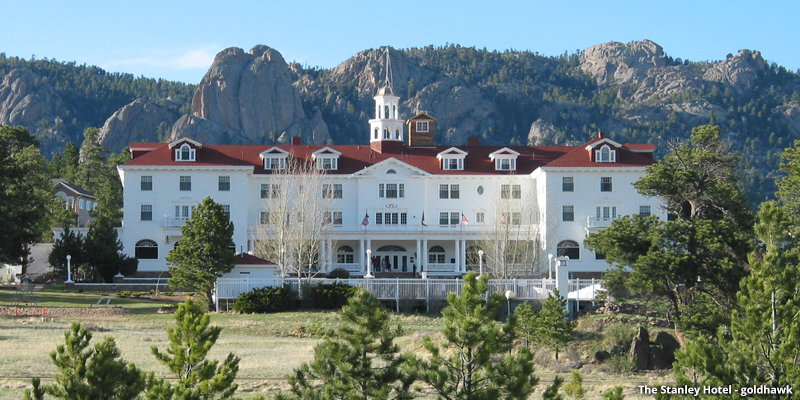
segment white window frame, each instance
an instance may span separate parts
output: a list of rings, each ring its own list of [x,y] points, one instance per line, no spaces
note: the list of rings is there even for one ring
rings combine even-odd
[[[616,163],[616,150],[612,150],[608,144],[604,144],[601,148],[595,151],[595,162],[612,163]]]
[[[613,192],[613,177],[601,177],[600,182],[600,191],[603,192]]]
[[[563,205],[562,208],[562,221],[567,222],[574,222],[575,220],[575,212],[574,205]]]
[[[341,199],[343,196],[343,184],[323,184],[322,195],[323,199],[331,198],[336,199]]]
[[[403,183],[378,183],[378,198],[404,198],[404,194],[405,192]],[[390,196],[390,190],[393,191],[395,196]],[[394,188],[390,189],[390,186]]]
[[[229,176],[219,176],[218,179],[218,191],[230,191],[231,177]]]
[[[574,192],[575,190],[575,186],[574,177],[570,176],[568,177],[564,176],[566,177],[562,177],[562,192]]]
[[[151,204],[143,204],[141,205],[140,206],[140,221],[152,221],[153,219],[153,205]],[[149,214],[149,218],[145,218],[148,217],[146,213],[150,213]]]
[[[475,219],[476,223],[485,223],[485,212],[481,211],[479,211],[475,213]]]
[[[498,171],[511,171],[516,170],[516,159],[506,158],[496,158],[495,161],[495,169]]]
[[[459,184],[439,184],[439,199],[460,199],[460,188]]]
[[[430,130],[430,121],[416,121],[416,132],[429,132]]]
[[[153,189],[153,176],[149,175],[142,175],[140,179],[140,190],[143,191],[152,191]]]
[[[649,205],[640,205],[639,208],[639,214],[643,217],[648,217],[652,215],[651,206]]]
[[[407,212],[376,212],[375,217],[375,221],[376,225],[407,225]]]
[[[501,199],[521,199],[521,184],[501,184]]]
[[[179,147],[175,149],[175,161],[184,161],[182,162],[191,161],[196,161],[196,149],[192,148],[188,143],[185,143]]]
[[[261,183],[259,193],[260,198],[265,199],[276,198],[280,197],[280,184]]]
[[[192,181],[191,176],[180,176],[179,179],[179,191],[192,191]],[[185,186],[186,184],[188,188],[184,188]]]
[[[342,211],[330,211],[325,213],[324,222],[331,225],[340,226],[343,224],[343,215]]]
[[[459,211],[447,210],[439,211],[439,226],[446,227],[453,227],[458,226],[461,222],[461,214]]]

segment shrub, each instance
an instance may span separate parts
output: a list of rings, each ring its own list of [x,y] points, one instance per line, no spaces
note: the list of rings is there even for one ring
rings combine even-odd
[[[338,268],[333,270],[328,273],[327,278],[332,279],[350,279],[350,272],[344,269]]]
[[[347,284],[339,282],[335,282],[330,284],[307,285],[304,289],[304,298],[310,303],[310,307],[317,309],[338,309],[347,304],[348,300],[355,292],[356,288]]]
[[[239,296],[232,305],[233,310],[238,313],[271,313],[287,311],[292,309],[297,299],[296,293],[292,291],[291,285],[286,284],[280,287],[267,287],[254,289]]]

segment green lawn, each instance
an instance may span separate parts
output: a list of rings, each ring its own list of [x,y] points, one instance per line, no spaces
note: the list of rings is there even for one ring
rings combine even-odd
[[[48,354],[63,342],[64,334],[73,320],[78,319],[94,331],[94,337],[113,336],[124,358],[144,370],[167,376],[167,372],[150,353],[153,345],[163,350],[169,344],[165,328],[173,322],[172,314],[157,314],[157,310],[167,304],[174,304],[181,301],[181,296],[150,298],[117,298],[114,293],[108,293],[112,299],[110,305],[125,308],[126,314],[109,316],[55,317],[53,321],[31,316],[0,316],[0,400],[21,399],[24,388],[29,387],[29,377],[51,377],[55,371]],[[312,359],[314,346],[323,334],[335,328],[340,322],[335,312],[288,312],[263,315],[212,314],[212,323],[223,328],[222,334],[209,357],[213,359],[224,359],[229,352],[241,357],[238,381],[243,399],[253,398],[258,394],[271,394],[285,387],[284,377],[303,362]],[[671,375],[656,374],[620,375],[599,372],[584,374],[587,398],[599,398],[600,392],[618,384],[625,386],[628,399],[645,398],[637,395],[636,385],[671,381]],[[403,326],[404,335],[397,340],[403,349],[424,353],[421,344],[423,335],[436,334],[442,329],[442,320],[435,315],[400,314],[395,317],[394,323]],[[48,308],[54,316],[61,307],[79,307],[78,312],[88,310],[101,296],[97,294],[44,291],[34,293],[35,309]],[[9,306],[15,299],[15,292],[2,290],[0,294],[0,306]],[[545,380],[551,380],[555,373],[547,368],[539,368],[538,374]],[[576,351],[573,358],[583,357]],[[547,359],[547,353],[536,357]]]

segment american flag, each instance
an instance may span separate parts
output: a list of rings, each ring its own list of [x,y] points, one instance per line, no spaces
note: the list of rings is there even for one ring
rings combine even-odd
[[[365,212],[365,215],[361,223],[361,224],[365,226],[369,225],[369,218],[368,213]]]
[[[429,226],[425,223],[425,215],[423,211],[421,222],[421,225],[425,227]]]
[[[463,225],[468,225],[469,223],[469,222],[465,215],[462,212],[461,221]]]

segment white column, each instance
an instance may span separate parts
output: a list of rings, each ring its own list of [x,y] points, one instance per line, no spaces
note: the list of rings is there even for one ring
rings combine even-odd
[[[461,240],[457,238],[454,242],[455,250],[455,272],[459,272],[461,267],[460,268],[461,262],[460,245]]]
[[[416,239],[416,256],[415,263],[417,267],[417,272],[419,272],[419,269],[422,265],[421,259],[422,255],[421,248],[421,241],[420,239]]]
[[[569,278],[568,265],[569,257],[564,256],[562,257],[557,257],[556,260],[555,274],[556,276],[556,288],[559,292],[560,297],[568,299],[569,287]],[[567,310],[569,306],[567,302]]]
[[[465,238],[463,241],[462,239],[461,252],[461,257],[462,261],[461,272],[464,273],[466,272],[467,264],[467,254],[466,256],[467,250],[467,241]]]
[[[366,249],[364,250],[372,250],[371,239],[366,239],[365,242]],[[366,271],[370,271],[370,267],[368,267],[364,270]],[[372,261],[369,259],[367,259],[367,263],[369,263]],[[374,252],[373,255],[374,257]],[[374,274],[374,271],[373,272]]]
[[[366,264],[365,257],[366,259],[365,250],[366,252],[365,244],[363,239],[359,239],[359,254],[358,259],[361,260],[360,264],[361,266],[361,270],[365,275],[366,271]]]
[[[428,260],[428,255],[427,257],[428,249],[428,240],[423,238],[422,243],[422,250],[420,267],[424,266],[424,271],[428,272],[427,271],[428,265],[427,266]]]

